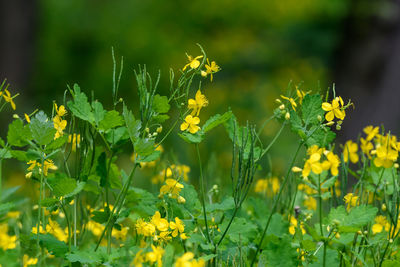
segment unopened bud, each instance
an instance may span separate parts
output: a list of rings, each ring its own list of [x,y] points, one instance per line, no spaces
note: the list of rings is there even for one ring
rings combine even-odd
[[[180,196],[178,198],[178,203],[181,204],[185,204],[186,203],[186,199],[184,197]]]
[[[357,232],[358,235],[362,235],[362,233],[360,230],[358,231]]]
[[[19,115],[17,114],[13,114],[13,118],[15,119],[19,119]]]
[[[212,189],[214,190],[218,190],[218,185],[215,184],[215,186],[214,184]]]
[[[320,115],[317,116],[318,121],[322,122],[320,121],[322,121],[322,116]]]
[[[159,126],[156,131],[159,133],[161,133],[163,129],[163,127],[161,126]]]
[[[284,110],[285,109],[285,105],[283,104],[282,103],[279,107],[280,110]]]
[[[387,209],[386,204],[383,203],[381,207],[382,211],[386,211]]]
[[[368,235],[368,231],[365,230],[364,233],[364,235]]]
[[[148,127],[146,127],[145,130],[148,134],[149,132],[150,131]]]
[[[151,135],[154,137],[158,135],[158,132],[155,132]]]
[[[302,169],[296,166],[295,165],[292,169],[292,173],[293,172],[295,173],[302,172]]]
[[[389,239],[389,242],[390,244],[393,243],[393,239]]]
[[[119,98],[119,102],[123,102],[123,98]]]
[[[288,120],[290,119],[290,114],[288,111],[285,115],[285,119]]]
[[[334,121],[330,121],[328,122],[324,125],[331,126],[334,124]]]
[[[339,130],[337,131],[341,130],[341,127],[338,123],[336,126],[336,130]]]
[[[281,100],[279,99],[275,99],[275,102],[279,104],[281,103]]]
[[[399,168],[399,164],[398,163],[394,163],[394,168]]]

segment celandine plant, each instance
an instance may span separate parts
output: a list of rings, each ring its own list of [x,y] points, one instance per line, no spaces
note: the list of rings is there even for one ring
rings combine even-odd
[[[213,80],[213,75],[221,70],[215,61],[210,61],[201,47],[202,55],[194,57],[187,55],[188,63],[180,70],[178,79],[170,70],[170,92],[167,97],[157,93],[160,75],[154,80],[143,66],[135,72],[138,90],[138,115],[117,95],[123,67],[123,59],[118,72],[114,56],[112,106],[108,110],[92,94],[90,98],[76,85],[66,91],[63,103],[53,103],[51,115],[39,110],[22,116],[14,115],[5,139],[0,139],[0,266],[165,266],[187,267],[206,266],[400,266],[399,239],[399,185],[398,158],[400,143],[395,135],[381,127],[368,126],[357,140],[349,140],[343,145],[334,144],[335,132],[339,130],[348,110],[352,105],[351,101],[346,102],[332,90],[333,96],[304,91],[297,86],[277,100],[278,106],[261,127],[249,124],[240,125],[232,111],[205,118],[202,112],[210,104],[201,83]],[[231,167],[229,188],[218,187],[206,188],[206,182],[213,174],[205,171],[200,148],[208,132],[223,125],[232,144]],[[283,177],[273,176],[262,177],[263,160],[286,126],[298,136],[298,148],[292,153],[288,168]],[[12,157],[25,165],[25,177],[35,184],[36,199],[15,198],[18,187],[2,188],[1,166]],[[191,167],[178,162],[164,153],[164,140],[176,134],[195,150],[199,177],[191,177]],[[8,85],[5,80],[0,86],[0,112],[9,107],[18,111]],[[280,121],[281,127],[273,138],[265,143],[259,133],[272,120]],[[148,191],[132,185],[137,176],[149,178],[155,191]],[[124,170],[117,164],[129,150],[132,163]],[[167,130],[164,122],[172,120]],[[195,178],[197,187],[189,184]]]

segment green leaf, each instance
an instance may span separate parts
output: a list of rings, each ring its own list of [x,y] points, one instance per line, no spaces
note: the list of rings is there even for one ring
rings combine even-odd
[[[109,187],[109,184],[107,180],[107,169],[106,156],[105,152],[102,152],[98,159],[98,163],[96,169],[96,173],[99,175],[100,179],[100,186],[103,187]]]
[[[164,114],[160,114],[152,117],[152,121],[155,123],[162,123],[169,119],[170,118],[169,115]]]
[[[337,135],[328,128],[321,129],[321,128],[317,130],[313,127],[308,131],[308,134],[312,133],[312,134],[308,139],[306,143],[308,147],[309,147],[313,145],[317,145],[320,147],[325,147],[329,145],[335,138],[336,136]]]
[[[204,136],[203,132],[201,131],[196,132],[198,133],[192,134],[188,132],[179,133],[178,135],[185,141],[190,144],[200,143],[203,140]]]
[[[268,241],[260,256],[260,260],[265,266],[284,267],[295,267],[299,266],[299,262],[297,258],[296,248],[292,247],[291,242],[291,237],[286,235],[282,238],[271,236]]]
[[[59,200],[54,198],[45,198],[41,201],[41,205],[44,207],[49,207],[53,206],[57,203],[58,203]]]
[[[12,158],[12,155],[9,149],[2,148],[1,150],[0,148],[0,159],[7,159]]]
[[[302,118],[306,126],[310,124],[319,124],[318,116],[323,117],[324,113],[322,109],[322,101],[320,95],[316,94],[315,95],[311,95],[307,94],[303,99],[301,109],[302,107]]]
[[[248,220],[244,218],[235,217],[229,229],[228,228],[228,233],[227,237],[233,242],[236,243],[247,244],[249,240],[250,240],[256,237],[257,233],[257,226]],[[229,220],[224,220],[224,221],[220,226],[221,231],[225,231],[226,227],[228,226]]]
[[[0,204],[0,217],[4,215],[13,208],[15,207],[15,204],[11,202],[6,202],[8,203],[4,203]]]
[[[291,126],[291,130],[296,133],[300,133],[298,132],[301,131],[304,133],[304,128],[301,119],[298,115],[294,110],[290,110],[290,119],[289,121]],[[303,136],[300,134],[299,134],[303,139],[304,135],[303,133]]]
[[[90,218],[94,221],[99,223],[103,223],[107,222],[108,219],[110,215],[110,213],[106,208],[105,211],[93,211],[92,214],[93,216]]]
[[[127,126],[128,133],[133,144],[135,144],[139,138],[141,126],[141,121],[139,120],[135,120],[135,118],[132,112],[128,110],[125,104],[124,103],[123,110],[123,115],[125,122],[126,128]]]
[[[62,177],[56,177],[49,179],[48,180],[49,184],[50,184],[53,191],[53,194],[57,197],[68,197],[74,194],[74,193],[77,188],[77,183],[75,179],[61,176]]]
[[[337,179],[337,176],[333,177],[332,177],[322,183],[321,188],[323,189],[327,189],[333,186],[334,186],[335,183]]]
[[[219,114],[217,114],[208,119],[204,124],[202,128],[202,131],[205,133],[211,130],[219,125],[224,123],[232,117],[233,113],[230,111],[227,112],[221,115]]]
[[[43,235],[45,234],[39,234],[39,236],[40,244],[46,248],[50,252],[55,256],[63,258],[65,254],[68,250],[68,246],[63,242],[58,240],[53,236],[49,234]],[[33,234],[31,234],[31,241],[32,239],[36,240],[37,236]]]
[[[384,267],[396,267],[400,266],[400,261],[392,260],[386,259],[388,260],[384,260],[381,266]]]
[[[151,155],[154,151],[155,149],[155,145],[154,140],[149,139],[145,138],[146,139],[141,138],[137,140],[134,145],[135,151],[141,158]]]
[[[21,186],[14,186],[16,187],[7,188],[3,188],[1,192],[0,198],[0,202],[4,202],[7,198],[14,194]]]
[[[118,111],[112,110],[106,113],[103,119],[103,120],[100,121],[99,125],[99,129],[106,131],[112,128],[123,125],[124,122]]]
[[[153,101],[153,110],[158,113],[166,113],[169,111],[170,107],[169,103],[168,102],[168,98],[165,96],[161,96],[157,94],[157,95],[154,96]]]
[[[102,121],[107,113],[108,112],[103,109],[103,105],[99,102],[98,101],[94,101],[93,103],[92,101],[92,106],[93,110],[94,120],[97,126],[98,124],[99,126],[100,121]]]
[[[234,208],[235,206],[234,200],[233,197],[227,197],[229,198],[225,198],[221,203],[213,203],[206,206],[206,208],[207,212],[224,211],[230,210]]]
[[[53,125],[53,122],[49,120],[47,116],[43,111],[39,111],[31,121],[29,124],[29,127],[31,131],[33,139],[40,145],[47,145],[54,140],[54,136],[56,132],[56,130]]]
[[[110,187],[116,189],[118,189],[122,187],[122,184],[120,179],[121,175],[121,173],[117,165],[113,163],[112,163],[110,167],[111,168],[109,174],[109,179]]]
[[[12,122],[9,126],[7,137],[8,143],[13,146],[21,147],[27,145],[27,138],[29,141],[30,137],[30,131],[28,127],[24,127],[23,123],[21,120],[17,119]]]
[[[92,251],[88,252],[80,250],[78,250],[74,252],[66,255],[67,260],[68,260],[71,262],[79,262],[82,264],[94,264],[96,265],[101,263],[101,255],[98,254]]]
[[[96,122],[95,121],[95,117],[92,111],[92,108],[88,101],[87,97],[84,93],[80,91],[80,87],[76,84],[74,84],[73,101],[69,101],[67,104],[69,108],[75,116],[83,120],[92,123]]]
[[[141,162],[150,162],[156,160],[160,157],[161,153],[161,151],[159,151],[155,150],[154,152],[153,150],[153,153],[145,157],[141,158],[137,158],[136,161],[136,162],[140,163]]]
[[[375,217],[378,210],[376,207],[364,205],[360,205],[362,206],[357,206],[350,209],[350,212],[347,219],[346,224],[350,226],[360,227],[365,225],[373,221]]]
[[[26,162],[30,160],[29,159],[27,155],[27,152],[18,150],[11,150],[10,152],[13,158],[17,159],[17,160]]]
[[[61,147],[68,141],[68,135],[64,135],[54,140],[47,146],[46,147],[46,152],[48,153]]]

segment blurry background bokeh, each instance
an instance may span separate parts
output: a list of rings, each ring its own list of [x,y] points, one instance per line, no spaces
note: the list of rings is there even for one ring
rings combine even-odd
[[[242,123],[250,122],[259,125],[269,116],[276,105],[273,101],[281,94],[287,94],[287,88],[290,81],[295,85],[301,84],[302,90],[323,91],[335,85],[337,93],[355,102],[355,111],[351,110],[338,136],[340,141],[355,138],[365,125],[385,123],[385,128],[397,132],[400,124],[400,89],[400,28],[399,1],[345,0],[322,1],[318,0],[275,0],[261,1],[257,0],[235,1],[229,0],[157,1],[119,0],[115,1],[49,0],[1,0],[0,5],[0,79],[7,78],[12,91],[21,93],[17,100],[17,113],[30,112],[37,108],[50,112],[52,100],[61,102],[67,86],[77,82],[86,93],[94,92],[96,98],[106,102],[111,99],[112,67],[111,47],[114,47],[117,57],[123,56],[125,64],[120,94],[132,108],[138,103],[133,70],[144,63],[153,76],[161,69],[161,93],[168,94],[168,75],[169,67],[177,71],[186,64],[185,52],[195,56],[200,54],[196,42],[202,45],[210,58],[219,64],[223,70],[215,75],[213,83],[205,82],[204,87],[210,103],[203,115],[203,121],[212,114],[224,112],[230,107]],[[220,142],[218,135],[223,134],[223,129],[219,129],[209,137],[202,146],[205,159],[212,158],[222,167],[221,176],[225,176],[224,168],[229,166],[231,144]],[[272,170],[266,162],[262,175],[266,175],[270,172],[280,174],[287,164],[287,159],[296,143],[288,130],[272,152]],[[177,137],[171,137],[165,149],[173,152],[182,163],[195,166],[193,150]],[[263,131],[263,141],[268,142],[280,126],[276,123],[271,123]],[[11,119],[11,112],[1,116],[2,125]],[[219,152],[213,156],[209,153],[211,147]],[[5,135],[6,127],[1,127],[1,136]]]

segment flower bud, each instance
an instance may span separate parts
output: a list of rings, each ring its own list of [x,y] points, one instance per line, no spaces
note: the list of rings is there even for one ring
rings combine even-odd
[[[393,243],[393,239],[389,239],[389,242],[390,244]]]
[[[185,204],[186,201],[184,197],[180,196],[178,198],[178,203],[181,204]]]
[[[292,173],[293,172],[295,173],[302,172],[302,169],[296,166],[295,165],[292,169]]]
[[[337,131],[341,130],[341,127],[338,123],[336,126],[336,130],[339,130]]]
[[[358,231],[357,232],[358,235],[362,235],[362,233],[360,230]]]
[[[15,119],[19,119],[19,115],[17,114],[13,114],[13,118]]]
[[[155,130],[159,133],[161,133],[163,129],[163,128],[164,127],[160,126]]]
[[[285,105],[283,104],[282,103],[279,107],[280,110],[284,110],[285,109]]]
[[[328,126],[332,126],[334,123],[334,121],[329,121],[331,122],[328,122],[324,125]]]
[[[288,111],[285,115],[285,119],[288,120],[290,119],[290,114]]]
[[[320,115],[317,116],[318,121],[322,122],[320,121],[322,121],[322,116]]]
[[[146,127],[145,130],[148,134],[149,132],[150,131],[148,127]]]
[[[381,207],[382,211],[386,211],[387,209],[386,205],[384,202]]]
[[[399,168],[399,164],[398,163],[394,163],[394,168],[397,168],[395,169]]]
[[[363,235],[368,235],[368,231],[365,230],[363,233],[365,234]]]
[[[275,102],[279,104],[281,103],[281,100],[279,99],[275,99]]]

